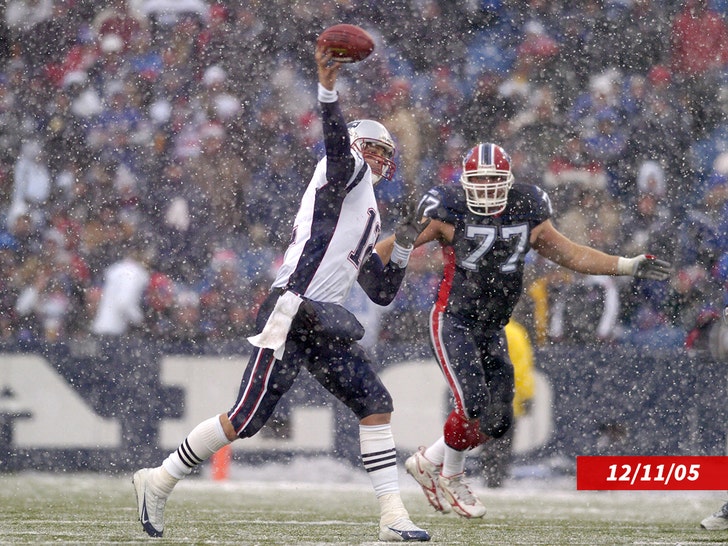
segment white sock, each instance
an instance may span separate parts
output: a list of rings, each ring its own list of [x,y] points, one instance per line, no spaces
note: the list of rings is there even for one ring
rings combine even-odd
[[[232,443],[227,438],[220,422],[219,416],[215,416],[202,422],[195,427],[177,449],[163,461],[162,466],[167,473],[177,480],[184,478],[192,472],[193,468],[202,463],[223,447]]]
[[[441,476],[449,478],[455,476],[464,472],[467,450],[462,451],[458,451],[444,444],[444,455],[443,466],[441,472]]]
[[[360,425],[359,429],[360,435],[360,444],[362,463],[370,478],[377,498],[390,493],[399,493],[398,474],[396,463],[396,451],[390,424],[384,425]]]
[[[391,525],[404,518],[409,519],[409,514],[402,501],[399,493],[388,493],[377,498],[380,504],[380,525],[385,526]]]
[[[427,459],[432,463],[438,466],[442,465],[444,460],[445,454],[445,449],[446,445],[444,441],[444,437],[441,436],[429,447],[425,450],[424,454]]]
[[[170,495],[173,489],[179,480],[168,473],[163,466],[155,467],[151,472],[151,486],[155,493],[166,497]]]

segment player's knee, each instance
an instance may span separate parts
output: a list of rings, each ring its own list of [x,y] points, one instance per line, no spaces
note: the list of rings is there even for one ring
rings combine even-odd
[[[460,451],[476,447],[486,441],[487,437],[480,430],[480,423],[479,419],[467,419],[453,410],[450,414],[444,426],[444,439],[446,444],[453,449]]]
[[[371,416],[378,415],[385,415],[389,416],[393,411],[393,404],[392,397],[386,389],[383,388],[375,393],[370,393],[368,397],[362,401],[362,399],[352,400],[347,404],[364,425],[363,420]]]
[[[385,390],[385,392],[379,394],[377,398],[377,402],[374,409],[378,413],[387,414],[391,414],[394,409],[393,404],[393,400],[390,393]]]
[[[512,412],[507,412],[499,416],[499,418],[490,423],[483,423],[484,426],[481,427],[481,431],[488,436],[494,438],[501,438],[509,431],[513,423],[513,417]]]

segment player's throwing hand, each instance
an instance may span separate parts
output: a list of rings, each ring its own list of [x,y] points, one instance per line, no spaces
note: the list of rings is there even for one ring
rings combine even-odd
[[[315,50],[315,58],[317,65],[319,81],[326,89],[333,91],[339,71],[342,65],[342,64],[333,60],[332,53],[320,46]]]

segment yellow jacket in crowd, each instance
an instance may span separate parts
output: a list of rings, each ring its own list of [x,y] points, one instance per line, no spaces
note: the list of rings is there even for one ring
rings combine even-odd
[[[535,389],[534,376],[534,359],[532,346],[527,331],[523,325],[511,319],[505,328],[509,355],[514,367],[515,392],[514,401],[514,414],[517,419],[527,412],[527,404],[533,398]]]

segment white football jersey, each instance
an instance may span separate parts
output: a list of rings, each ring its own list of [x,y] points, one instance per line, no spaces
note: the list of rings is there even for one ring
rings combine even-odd
[[[355,159],[354,173],[348,181],[345,189],[326,181],[326,157],[319,161],[302,199],[293,228],[293,237],[272,287],[285,288],[310,299],[322,302],[342,303],[356,280],[361,266],[370,256],[381,231],[380,218],[371,178],[371,171],[360,155],[352,152]]]

